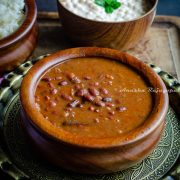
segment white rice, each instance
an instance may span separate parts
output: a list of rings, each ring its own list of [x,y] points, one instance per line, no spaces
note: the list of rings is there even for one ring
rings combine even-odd
[[[0,39],[1,39],[8,36],[14,32],[19,28],[22,23],[24,19],[25,15],[23,11],[25,5],[24,0],[0,0]]]
[[[66,8],[72,12],[82,17],[89,19],[100,21],[111,21],[115,22],[120,21],[125,21],[134,19],[139,17],[145,14],[150,8],[150,7],[146,0],[119,0],[117,1],[121,2],[121,6],[112,13],[111,14],[107,14],[104,9],[104,8],[95,4],[95,0],[59,0],[60,3]]]

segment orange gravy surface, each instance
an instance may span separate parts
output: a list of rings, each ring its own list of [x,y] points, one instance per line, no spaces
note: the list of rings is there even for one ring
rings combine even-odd
[[[37,107],[44,117],[46,121],[50,121],[53,125],[75,134],[84,136],[101,138],[106,137],[113,137],[130,131],[141,125],[147,118],[150,113],[151,113],[153,100],[151,94],[148,90],[148,86],[142,76],[129,67],[119,62],[103,58],[97,58],[78,58],[67,61],[52,68],[43,75],[38,84],[35,93],[35,99]]]

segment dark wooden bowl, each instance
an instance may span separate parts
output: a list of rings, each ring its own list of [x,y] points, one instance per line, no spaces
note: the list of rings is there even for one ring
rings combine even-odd
[[[140,17],[133,20],[121,22],[103,22],[92,20],[87,19],[79,16],[71,12],[67,9],[57,0],[58,9],[61,22],[65,30],[67,37],[78,45],[83,46],[92,46],[107,47],[114,48],[120,50],[126,50],[135,46],[138,41],[143,38],[147,30],[152,23],[155,16],[158,0],[150,0],[153,5],[150,11],[144,15]]]
[[[135,58],[127,54],[115,50],[103,48],[74,48],[60,51],[43,59],[33,66],[23,80],[20,92],[21,106],[21,120],[24,129],[34,146],[44,158],[61,167],[77,172],[95,174],[110,173],[127,168],[140,161],[149,155],[155,147],[161,136],[164,128],[165,118],[168,108],[168,96],[166,88],[160,77],[147,65]],[[52,125],[49,121],[45,120],[40,112],[36,108],[34,95],[37,84],[40,78],[45,71],[59,63],[69,59],[75,58],[78,57],[104,57],[119,61],[137,69],[147,80],[153,88],[159,89],[158,93],[154,93],[154,104],[152,112],[146,121],[139,127],[126,134],[117,137],[105,138],[95,138],[75,136],[69,132]]]
[[[35,0],[25,0],[25,15],[26,15],[25,19],[23,23],[19,28],[19,29],[12,34],[0,40],[0,74],[6,71],[10,71],[11,70],[20,64],[28,58],[34,49],[37,41],[37,38],[38,32],[36,20],[37,16],[37,10]]]

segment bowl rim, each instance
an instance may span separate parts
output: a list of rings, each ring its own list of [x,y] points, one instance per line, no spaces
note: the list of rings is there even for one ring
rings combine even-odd
[[[25,36],[32,28],[36,20],[37,16],[37,8],[36,4],[34,0],[25,0],[25,18],[23,22],[17,30],[11,34],[4,38],[0,39],[0,49],[2,49],[11,45],[17,42]]]
[[[79,15],[71,11],[63,5],[60,1],[61,0],[57,0],[57,5],[58,3],[61,7],[62,8],[69,12],[71,14],[75,16],[84,20],[86,20],[90,22],[102,23],[103,25],[103,23],[106,24],[113,24],[126,23],[130,22],[137,21],[147,16],[153,12],[157,8],[158,2],[160,0],[151,0],[156,2],[153,3],[153,5],[150,9],[150,10],[145,13],[145,14],[133,19],[128,20],[124,21],[102,21],[93,19],[89,19]]]
[[[54,140],[68,144],[73,145],[80,147],[95,148],[109,148],[121,146],[134,143],[145,138],[152,133],[162,123],[164,123],[165,116],[167,112],[169,103],[168,98],[167,90],[165,85],[159,76],[147,65],[141,61],[134,57],[128,54],[115,50],[106,48],[88,47],[75,48],[63,50],[49,56],[38,62],[32,67],[24,78],[22,82],[20,90],[20,94],[21,108],[27,119],[34,128],[38,131],[50,138]],[[124,63],[140,71],[147,79],[154,88],[158,88],[159,90],[155,95],[155,103],[152,111],[150,115],[147,119],[142,125],[135,129],[129,132],[119,136],[115,137],[98,138],[90,137],[86,137],[78,135],[73,134],[57,127],[53,125],[43,117],[43,116],[36,108],[34,97],[36,87],[40,79],[45,72],[56,65],[70,59],[76,58],[79,57],[103,57],[119,61],[119,62]]]

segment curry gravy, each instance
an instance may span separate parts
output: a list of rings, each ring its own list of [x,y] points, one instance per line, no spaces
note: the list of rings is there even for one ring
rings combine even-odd
[[[36,108],[41,112],[44,117],[44,121],[50,121],[53,125],[75,134],[84,136],[101,138],[118,136],[122,134],[130,131],[138,127],[146,120],[152,109],[152,95],[148,90],[148,86],[142,76],[129,67],[119,62],[103,58],[98,58],[93,57],[89,58],[77,58],[62,63],[48,70],[42,77],[38,83],[35,93]]]

